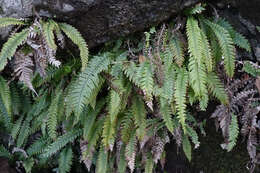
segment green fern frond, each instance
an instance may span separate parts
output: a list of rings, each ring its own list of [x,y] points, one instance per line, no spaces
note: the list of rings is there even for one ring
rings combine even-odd
[[[11,157],[11,153],[2,145],[0,145],[0,157],[4,157],[10,159]]]
[[[242,35],[234,30],[234,28],[224,19],[220,18],[217,22],[217,24],[218,24],[226,29],[229,33],[235,45],[237,45],[237,46],[246,50],[249,52],[251,52],[251,48],[249,43],[247,39]]]
[[[131,134],[134,128],[133,128],[135,125],[134,119],[132,113],[128,113],[130,114],[127,114],[123,117],[122,124],[121,136],[122,140],[124,143],[128,143],[129,139],[130,141]]]
[[[184,133],[186,131],[185,129],[186,123],[185,125],[186,113],[186,93],[188,82],[188,72],[183,68],[182,68],[177,71],[177,78],[175,88],[175,95],[174,93],[175,98],[176,106],[178,112],[178,118],[181,124],[183,129],[184,129]]]
[[[175,62],[180,66],[178,67],[181,67],[184,61],[184,56],[183,45],[182,43],[177,36],[176,34],[170,41],[169,44],[170,49],[172,50]]]
[[[68,105],[69,104],[74,112],[74,113],[79,114],[82,112],[84,106],[88,104],[92,95],[91,95],[99,83],[100,79],[99,78],[99,73],[107,69],[110,62],[109,58],[105,55],[101,56],[97,56],[93,58],[90,62],[88,67],[82,72],[81,73],[76,81],[74,81],[70,87],[70,88],[67,99],[68,100],[66,104]]]
[[[231,123],[229,127],[229,138],[228,140],[229,142],[227,146],[227,150],[228,152],[231,151],[236,144],[239,133],[239,130],[237,116],[233,114],[232,113]]]
[[[8,132],[9,131],[10,131],[12,127],[11,119],[10,114],[9,116],[6,108],[4,104],[4,102],[1,96],[0,98],[0,117],[1,117],[0,121],[3,121],[4,123],[4,125]]]
[[[137,139],[136,141],[135,131],[133,131],[131,135],[130,139],[127,145],[126,144],[125,152],[125,156],[128,163],[128,166],[131,171],[131,173],[133,173],[133,172],[135,168],[136,151]]]
[[[229,33],[226,29],[221,26],[206,19],[202,20],[208,25],[215,34],[218,39],[222,52],[223,55],[225,68],[226,72],[229,76],[229,77],[233,77],[234,73],[235,65],[235,47],[234,47],[232,39]]]
[[[186,13],[188,15],[193,15],[202,13],[205,9],[202,5],[203,4],[198,3],[200,4],[198,4],[194,7],[192,7],[192,8],[187,10]]]
[[[71,147],[69,147],[64,149],[63,149],[59,155],[58,164],[59,162],[59,173],[65,173],[70,172],[71,167],[72,165],[73,157],[73,153]]]
[[[15,140],[21,128],[21,125],[23,120],[23,116],[21,116],[14,124],[12,130],[11,131],[11,135],[14,140]]]
[[[210,92],[219,100],[222,104],[227,105],[229,101],[223,85],[217,75],[213,72],[207,74],[207,81]]]
[[[61,92],[59,92],[52,101],[50,106],[48,110],[48,118],[47,123],[49,137],[50,136],[54,141],[57,137],[57,130],[56,132],[58,121],[58,105],[61,94]]]
[[[146,133],[146,112],[144,103],[140,98],[136,97],[131,101],[133,101],[132,108],[131,106],[131,111],[134,116],[135,123],[137,130],[136,132],[139,139],[142,140]]]
[[[0,95],[2,98],[8,114],[11,118],[12,110],[12,105],[11,94],[10,89],[8,85],[6,80],[0,76]]]
[[[0,71],[2,71],[6,65],[7,63],[7,59],[11,59],[15,53],[18,47],[19,46],[24,43],[25,39],[26,40],[29,33],[29,30],[27,29],[25,29],[18,33],[16,33],[10,37],[6,43],[5,42],[0,53]]]
[[[56,153],[62,148],[68,144],[69,142],[73,142],[77,137],[82,135],[82,130],[80,129],[74,129],[70,131],[63,135],[58,137],[55,142],[54,142],[45,148],[45,149],[42,155],[44,157],[49,157]]]
[[[117,169],[118,173],[125,173],[126,172],[127,164],[126,162],[124,153],[125,149],[125,145],[124,144],[121,148],[120,152],[119,161],[117,165],[118,171]]]
[[[201,52],[202,44],[201,31],[199,27],[198,22],[195,18],[191,17],[190,16],[187,20],[186,31],[188,39],[188,49],[190,56],[191,57],[192,57],[200,64],[202,60],[201,55],[202,57],[202,50]]]
[[[19,113],[22,107],[22,103],[21,96],[18,89],[14,83],[11,83],[10,86],[11,103],[11,109],[14,115],[20,114]]]
[[[191,145],[189,140],[187,136],[185,134],[182,139],[182,144],[183,150],[188,160],[191,161]]]
[[[203,31],[202,29],[201,32],[201,40],[202,38],[201,43],[202,55],[203,61],[205,64],[207,68],[207,71],[210,72],[212,71],[213,67],[213,60],[211,50],[209,43],[209,42],[206,35]]]
[[[165,72],[163,85],[162,90],[162,94],[161,96],[167,99],[169,103],[172,103],[174,95],[174,87],[176,78],[176,74],[175,69],[173,66],[170,66]],[[153,89],[156,90],[158,89]]]
[[[43,35],[45,39],[45,40],[50,48],[54,50],[58,49],[57,48],[57,46],[55,42],[54,32],[55,26],[54,21],[49,20],[49,21],[43,23],[42,30],[43,28]]]
[[[0,28],[9,26],[10,25],[24,25],[25,24],[24,21],[23,21],[19,19],[8,17],[2,17],[4,18],[0,18]]]
[[[29,158],[24,161],[23,162],[23,166],[26,172],[27,173],[31,173],[33,167],[35,163],[33,158]]]
[[[26,151],[29,157],[30,157],[34,155],[38,155],[42,153],[43,153],[44,149],[46,146],[50,141],[47,137],[42,137],[40,138],[33,142],[34,143],[30,145],[30,146]]]
[[[105,173],[107,172],[108,164],[108,154],[106,150],[102,147],[101,147],[99,151],[97,162],[96,171],[94,172],[99,173]]]
[[[256,64],[254,65],[253,63],[249,61],[245,61],[244,63],[243,70],[244,71],[249,74],[253,76],[254,77],[260,76],[260,69]]]
[[[148,154],[148,155],[145,165],[145,173],[153,173],[153,169],[154,165],[153,159],[151,154]]]
[[[111,122],[114,122],[116,120],[117,116],[120,111],[121,102],[122,102],[120,95],[116,92],[116,91],[112,90],[110,92],[109,99],[110,97],[109,101],[108,112],[111,119]]]
[[[131,61],[130,64],[125,64],[123,67],[124,74],[129,78],[129,80],[137,86],[140,87],[140,82],[138,78],[138,76],[136,76],[138,68],[135,63]]]
[[[70,25],[65,23],[64,23],[59,24],[59,25],[62,31],[71,39],[73,43],[77,45],[80,51],[80,55],[82,64],[82,71],[84,71],[86,69],[88,61],[88,58],[89,54],[87,45],[84,39],[80,33],[77,29]]]
[[[171,112],[170,106],[167,101],[168,100],[166,100],[162,98],[160,98],[160,112],[162,116],[164,122],[166,126],[171,133],[173,133],[174,129]]]
[[[115,141],[115,131],[116,121],[111,121],[111,120],[110,116],[107,116],[105,120],[103,130],[102,137],[102,141],[105,148],[106,149],[111,149],[109,150],[113,151],[113,149]]]
[[[198,135],[196,131],[191,127],[189,125],[185,126],[187,127],[187,135],[189,135],[192,141],[195,146],[194,148],[196,149],[197,148],[200,146],[200,143],[198,139]]]

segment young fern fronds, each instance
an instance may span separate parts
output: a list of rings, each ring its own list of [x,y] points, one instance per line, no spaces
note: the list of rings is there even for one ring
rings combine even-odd
[[[49,157],[56,153],[62,148],[68,144],[69,142],[73,142],[77,137],[82,135],[82,130],[80,129],[74,129],[61,136],[57,138],[57,140],[45,148],[43,153],[42,156],[45,157]]]
[[[88,61],[88,58],[89,54],[87,45],[84,39],[80,33],[77,29],[70,25],[65,23],[64,23],[59,24],[59,25],[62,31],[71,39],[73,43],[77,45],[80,51],[80,54],[82,65],[81,71],[84,71],[86,69]]]
[[[249,52],[251,52],[251,48],[249,43],[247,39],[242,35],[234,30],[234,28],[224,19],[220,18],[217,22],[217,24],[218,24],[226,29],[229,33],[235,45],[237,45],[237,46],[246,50]]]
[[[178,68],[177,74],[178,72],[177,77],[175,88],[175,92],[174,96],[175,96],[176,107],[178,112],[178,118],[181,124],[184,131],[185,133],[186,131],[186,126],[185,122],[186,118],[186,93],[188,82],[188,72],[183,68],[179,69]]]
[[[55,25],[54,21],[50,20],[48,21],[43,23],[42,30],[43,28],[43,35],[48,45],[51,49],[55,50],[57,49],[57,45],[55,43],[55,38],[54,33]]]
[[[6,65],[7,63],[7,59],[11,59],[15,53],[18,47],[18,46],[22,45],[27,38],[29,33],[29,30],[27,29],[25,29],[18,33],[16,33],[10,37],[6,43],[4,43],[3,47],[0,54],[0,71],[2,71]]]
[[[229,138],[228,140],[229,142],[227,146],[227,150],[228,152],[231,151],[236,144],[239,133],[239,130],[237,116],[233,114],[232,113],[231,122],[231,123],[229,127]]]
[[[207,74],[207,81],[210,92],[219,100],[222,104],[227,105],[229,101],[223,85],[217,75],[213,72]]]
[[[23,21],[19,19],[8,17],[2,17],[4,18],[0,18],[0,28],[5,27],[12,25],[24,25],[25,24],[24,21]]]
[[[187,135],[183,135],[182,142],[182,144],[183,150],[188,160],[191,161],[191,145]]]
[[[208,25],[215,34],[217,38],[222,51],[222,53],[224,60],[225,70],[229,77],[233,77],[234,73],[235,65],[235,47],[234,47],[232,39],[229,33],[226,29],[221,26],[206,19],[204,19],[203,22]]]
[[[59,156],[58,162],[59,164],[59,173],[65,173],[70,172],[71,167],[72,165],[73,157],[73,153],[71,147],[67,148],[66,148],[62,150]]]

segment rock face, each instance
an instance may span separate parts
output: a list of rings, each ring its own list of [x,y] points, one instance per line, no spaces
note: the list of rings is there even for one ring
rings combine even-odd
[[[138,31],[167,19],[172,15],[175,14],[184,8],[198,2],[198,0],[121,0],[0,0],[1,12],[1,16],[23,17],[32,16],[32,7],[35,6],[36,11],[43,16],[54,17],[61,21],[69,23],[78,28],[88,42],[90,47],[103,43],[114,38]]]

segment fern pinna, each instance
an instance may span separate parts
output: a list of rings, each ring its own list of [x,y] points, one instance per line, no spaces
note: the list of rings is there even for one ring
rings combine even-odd
[[[126,50],[123,40],[117,41],[115,45],[110,44],[95,56],[89,56],[87,46],[81,34],[71,25],[64,23],[58,23],[51,19],[45,20],[38,18],[31,22],[8,18],[0,18],[0,26],[19,25],[24,29],[12,35],[4,45],[0,54],[0,69],[3,70],[8,60],[12,59],[14,66],[14,75],[32,91],[28,91],[22,84],[13,81],[9,84],[1,76],[0,81],[0,123],[10,136],[9,145],[0,145],[0,156],[12,159],[12,153],[18,155],[26,171],[40,168],[48,164],[60,172],[70,172],[72,167],[78,165],[77,160],[81,161],[89,172],[95,171],[99,173],[114,172],[133,172],[137,169],[143,169],[148,173],[152,173],[157,167],[158,161],[166,159],[164,148],[173,136],[179,148],[181,146],[189,161],[192,157],[192,147],[196,148],[200,145],[196,120],[190,107],[194,106],[201,110],[206,110],[209,100],[214,97],[222,104],[217,110],[213,117],[226,122],[226,126],[221,127],[225,140],[225,148],[229,151],[235,146],[238,136],[238,119],[236,113],[230,105],[238,100],[242,99],[245,94],[254,94],[255,90],[243,93],[234,99],[229,98],[217,72],[217,66],[221,60],[219,56],[223,57],[224,66],[227,76],[234,77],[235,69],[235,45],[250,51],[250,47],[247,40],[233,29],[231,25],[222,19],[214,21],[202,18],[203,6],[198,5],[185,13],[187,18],[185,29],[164,26],[156,32],[154,28],[145,33],[146,38],[141,50]],[[64,34],[80,49],[80,60],[73,58],[66,60],[56,60],[56,52],[59,47],[64,48]],[[251,73],[255,72],[245,64],[244,68]],[[245,121],[251,121],[246,116]]]

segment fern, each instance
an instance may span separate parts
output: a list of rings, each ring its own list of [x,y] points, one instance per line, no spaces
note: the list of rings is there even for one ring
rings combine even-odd
[[[84,106],[88,104],[90,100],[91,94],[95,89],[99,83],[99,78],[98,74],[103,71],[107,69],[110,62],[107,56],[105,55],[101,55],[103,56],[97,56],[93,58],[90,62],[88,67],[82,72],[81,73],[76,81],[71,85],[71,89],[68,94],[68,101],[71,106],[73,110],[76,114],[80,114],[82,111]]]
[[[0,116],[2,117],[0,121],[3,121],[4,123],[4,125],[8,131],[10,131],[12,127],[11,119],[10,114],[9,116],[6,108],[4,104],[3,98],[1,96],[0,98]]]
[[[42,137],[33,142],[30,146],[26,151],[29,157],[43,153],[44,149],[46,146],[50,141],[49,139],[45,137]]]
[[[62,148],[68,144],[69,142],[73,142],[76,138],[82,134],[82,130],[77,129],[77,130],[74,129],[61,136],[56,139],[57,140],[45,148],[43,153],[42,156],[45,157],[49,157],[56,153]]]
[[[21,125],[23,120],[23,116],[21,116],[15,123],[12,128],[11,133],[12,138],[15,140],[21,128]]]
[[[197,148],[200,146],[200,143],[198,139],[198,135],[196,131],[191,127],[187,125],[186,128],[187,126],[187,134],[191,137],[192,141],[195,146],[194,148],[196,149]]]
[[[82,71],[84,71],[86,69],[88,61],[88,54],[89,54],[87,45],[84,39],[77,29],[70,25],[65,23],[64,23],[59,24],[59,25],[62,31],[71,39],[73,43],[77,45],[80,51],[80,55],[82,64]]]
[[[55,45],[55,40],[54,33],[55,25],[54,21],[50,20],[48,21],[43,23],[43,28],[42,26],[43,32],[43,33],[45,40],[50,48],[54,50],[58,49],[57,48],[56,43]]]
[[[204,19],[203,21],[208,25],[215,34],[218,39],[222,52],[224,60],[225,68],[226,71],[229,76],[229,77],[233,77],[234,73],[235,65],[235,47],[234,47],[232,39],[229,33],[226,29],[219,25],[211,22],[208,20]]]
[[[19,19],[8,17],[2,17],[4,18],[0,18],[0,29],[2,27],[6,27],[10,25],[24,25],[25,24],[24,21],[23,21]]]
[[[207,78],[208,86],[210,91],[222,104],[227,105],[229,101],[228,102],[228,97],[226,93],[223,85],[217,75],[213,72],[209,73],[208,72]]]
[[[11,158],[11,155],[9,151],[2,145],[0,145],[0,157],[10,158],[9,159]]]
[[[232,113],[231,122],[231,123],[229,127],[229,140],[228,140],[229,142],[227,148],[228,153],[230,151],[231,151],[236,144],[239,133],[239,129],[238,125],[237,116],[233,114]]]
[[[24,162],[23,160],[23,166],[25,169],[26,173],[31,173],[32,169],[34,165],[34,163],[35,163],[33,158],[29,158],[30,159],[26,159]]]
[[[243,70],[244,71],[249,74],[253,76],[254,77],[260,76],[260,68],[255,64],[249,61],[245,61],[244,63]]]
[[[127,145],[126,144],[125,155],[126,159],[128,163],[128,167],[130,168],[131,172],[132,173],[133,173],[135,166],[136,149],[137,142],[136,140],[135,133],[132,133],[129,141]]]
[[[109,150],[113,151],[113,148],[115,140],[115,127],[116,123],[115,121],[111,121],[111,120],[110,116],[107,116],[105,120],[103,129],[102,138],[103,138],[102,141],[104,145],[105,149],[111,149]]]
[[[6,43],[5,42],[0,53],[0,71],[2,71],[6,65],[7,63],[7,59],[11,59],[11,57],[15,54],[16,50],[18,47],[19,46],[24,43],[24,42],[27,38],[29,33],[29,30],[27,29],[25,29],[18,33],[16,33],[10,37]]]
[[[153,173],[153,165],[154,167],[153,159],[151,154],[148,154],[148,157],[146,161],[145,168],[145,173]]]
[[[109,107],[108,109],[110,110],[108,110],[110,118],[111,118],[111,122],[114,122],[116,120],[117,116],[120,111],[121,101],[122,101],[119,94],[113,90],[111,90],[110,93]]]
[[[8,114],[11,118],[12,110],[12,103],[13,105],[11,98],[11,96],[12,92],[11,94],[10,89],[6,80],[0,76],[0,96],[1,96],[4,103],[4,105],[6,108]]]
[[[161,98],[160,101],[160,113],[161,113],[165,124],[168,129],[171,133],[173,133],[174,127],[173,128],[173,123],[171,115],[171,111],[170,106],[165,99]]]
[[[185,123],[186,115],[185,111],[186,107],[186,92],[188,81],[188,75],[187,71],[183,68],[178,70],[177,78],[175,88],[175,97],[176,107],[178,111],[178,118],[185,132]]]
[[[212,55],[211,50],[208,39],[207,39],[206,35],[203,31],[202,29],[201,31],[201,43],[202,55],[203,61],[205,64],[207,68],[207,71],[210,72],[212,71],[213,67],[213,59]]]
[[[71,167],[73,159],[73,153],[71,147],[70,147],[63,149],[60,154],[59,157],[59,161],[58,159],[59,165],[59,173],[65,173],[70,172]]]
[[[96,171],[94,172],[99,173],[105,173],[107,172],[108,164],[107,165],[108,159],[108,155],[107,151],[103,150],[105,149],[101,147],[99,151],[99,153],[97,161],[97,164]]]
[[[185,134],[182,139],[182,144],[183,150],[188,160],[191,161],[191,145],[189,140],[187,136]]]
[[[173,53],[174,58],[176,63],[180,66],[178,67],[181,67],[184,61],[184,56],[183,45],[182,43],[177,36],[177,35],[173,37],[170,41],[169,46]]]

